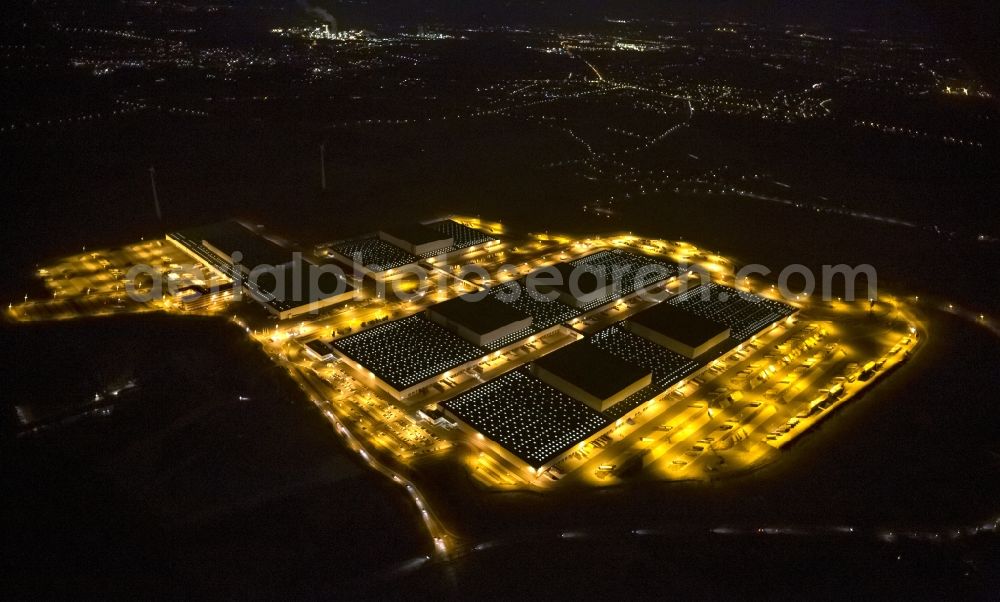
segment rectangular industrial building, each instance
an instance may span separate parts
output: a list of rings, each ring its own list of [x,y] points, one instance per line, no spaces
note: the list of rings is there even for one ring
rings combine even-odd
[[[667,390],[705,365],[704,361],[693,360],[631,332],[619,323],[601,330],[590,337],[585,341],[631,364],[650,370],[652,377],[650,386],[631,395],[604,411],[605,416],[612,419],[618,419],[639,407],[647,401]]]
[[[395,270],[415,264],[419,261],[418,257],[393,244],[375,236],[347,241],[333,245],[329,252],[331,256],[354,266],[362,275],[367,276],[380,280],[392,275]]]
[[[554,293],[562,303],[579,309],[587,306],[595,301],[607,298],[612,296],[615,283],[612,274],[602,266],[575,265],[570,263],[561,262],[540,270],[549,272],[556,271],[551,277],[552,284],[548,284],[549,277],[541,275],[536,271],[539,292],[545,294]]]
[[[535,361],[532,365],[532,372],[536,377],[596,410],[602,412],[651,384],[652,380],[652,371],[624,360],[584,340],[580,340],[553,352]]]
[[[517,465],[526,465],[536,472],[541,472],[563,459],[576,445],[599,436],[610,424],[609,420],[596,411],[527,373],[525,369],[518,369],[483,384],[463,394],[439,404],[446,414],[468,430],[481,435],[495,444],[494,451]]]
[[[292,252],[268,240],[235,220],[229,220],[224,222],[191,228],[170,234],[167,238],[186,246],[194,245],[210,252],[229,265],[238,265],[243,273],[248,273],[258,266],[283,266],[293,261]]]
[[[330,345],[318,339],[307,342],[305,345],[308,353],[314,356],[318,359],[325,360],[333,358],[333,350]]]
[[[428,317],[433,321],[446,327],[476,345],[488,347],[501,340],[520,333],[529,334],[533,317],[490,296],[484,296],[480,293],[472,293],[437,304],[427,310]]]
[[[447,372],[460,372],[474,366],[494,353],[518,344],[533,336],[544,337],[566,320],[578,315],[577,311],[557,301],[540,300],[521,288],[522,283],[515,281],[495,286],[477,303],[458,298],[433,306],[423,313],[379,325],[357,334],[333,341],[332,345],[346,363],[374,380],[376,384],[398,399],[407,397],[436,382]]]
[[[436,256],[445,256],[456,255],[473,250],[480,245],[487,246],[500,242],[497,239],[479,230],[469,227],[450,219],[446,219],[425,224],[425,226],[453,239],[452,246],[421,254],[421,257],[428,258]]]
[[[669,303],[660,303],[631,317],[626,323],[631,331],[639,335],[689,358],[696,358],[728,339],[730,334],[729,327]]]
[[[672,280],[682,274],[682,269],[674,263],[620,249],[599,251],[587,256],[553,266],[562,278],[562,285],[546,287],[545,282],[551,275],[541,275],[538,281],[540,292],[544,293],[554,291],[561,302],[574,308],[580,313],[590,312],[658,284]],[[578,286],[574,292],[571,282],[576,282]]]
[[[454,237],[420,224],[406,224],[380,230],[377,236],[382,240],[386,241],[416,256],[436,253],[454,245]]]
[[[246,287],[270,312],[282,320],[289,319],[306,314],[318,312],[325,308],[355,299],[357,292],[342,275],[322,270],[317,266],[302,260],[281,267],[253,274],[247,278]]]
[[[680,307],[687,311],[720,324],[731,329],[728,338],[694,359],[638,334],[626,325],[635,318],[608,327],[589,337],[586,341],[632,364],[652,370],[652,385],[627,397],[603,412],[606,417],[616,420],[640,410],[646,402],[666,392],[681,381],[698,373],[719,356],[738,344],[749,339],[791,315],[797,310],[789,305],[714,283],[706,283],[661,303]]]
[[[747,340],[766,328],[796,312],[796,308],[783,302],[773,300],[713,282],[709,282],[682,293],[664,302],[708,319],[728,326],[731,330],[730,336],[738,343]]]
[[[580,311],[557,300],[550,300],[530,289],[527,285],[526,278],[522,278],[517,280],[500,283],[490,288],[489,296],[497,301],[532,317],[532,328],[536,334],[568,321],[580,315]]]
[[[398,399],[412,395],[449,371],[463,370],[476,364],[488,355],[488,351],[477,346],[421,314],[416,314],[405,318],[380,324],[358,333],[333,341],[331,345],[347,364]]]
[[[300,258],[296,261],[293,252],[266,239],[236,221],[229,221],[168,233],[167,239],[191,256],[211,269],[223,275],[245,291],[271,313],[283,320],[314,312],[353,299],[357,292],[342,277],[321,270],[316,266]]]

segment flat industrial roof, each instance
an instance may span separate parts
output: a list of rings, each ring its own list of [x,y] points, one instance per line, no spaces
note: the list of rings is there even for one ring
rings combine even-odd
[[[425,226],[452,238],[454,242],[452,246],[447,248],[434,251],[423,255],[426,257],[431,257],[439,254],[453,252],[477,245],[490,243],[497,239],[479,230],[464,225],[450,219],[438,221],[427,224]]]
[[[608,419],[585,404],[574,399],[529,374],[522,368],[504,374],[452,399],[440,404],[485,436],[503,447],[529,465],[537,468],[562,455],[580,441],[589,437],[611,423]]]
[[[508,304],[503,303],[488,295],[481,298],[479,293],[473,293],[448,300],[430,307],[428,311],[434,312],[469,329],[478,334],[486,334],[513,323],[530,317],[528,314]]]
[[[604,411],[603,414],[610,419],[617,419],[686,377],[707,363],[707,359],[693,360],[631,332],[618,323],[597,332],[585,341],[625,361],[652,371],[652,382],[650,386],[639,391]]]
[[[569,320],[579,315],[580,311],[557,300],[551,300],[530,290],[526,283],[526,277],[506,282],[495,285],[490,288],[489,296],[494,298],[498,301],[528,315],[533,318],[532,327],[535,331],[541,331]]]
[[[590,311],[636,291],[679,275],[683,271],[677,264],[641,254],[617,249],[603,250],[569,262],[575,266],[591,266],[604,268],[608,274],[617,274],[621,276],[618,287],[613,287],[606,295],[592,301],[580,308],[584,311]]]
[[[418,262],[419,258],[392,244],[376,237],[360,239],[342,242],[335,245],[332,248],[342,255],[362,265],[373,272],[381,272]]]
[[[534,362],[538,366],[579,387],[588,393],[602,399],[607,399],[644,377],[651,374],[651,370],[626,361],[592,344],[586,340],[580,340],[546,355]]]
[[[363,366],[399,392],[465,363],[487,355],[487,351],[471,343],[420,313],[398,320],[387,322],[331,342],[335,349]]]
[[[585,264],[576,265],[566,262],[560,262],[546,268],[542,268],[538,271],[550,271],[554,268],[560,275],[561,283],[550,285],[555,289],[572,295],[571,282],[574,282],[581,295],[591,294],[607,286],[613,282],[613,277],[609,270],[599,266],[589,267]]]
[[[220,251],[226,253],[231,257],[234,252],[238,251],[243,255],[239,263],[249,269],[262,265],[270,265],[277,266],[289,263],[292,259],[292,252],[264,238],[235,220],[227,221],[185,229],[178,232],[188,239],[198,243],[207,242]]]
[[[713,282],[708,282],[664,302],[730,327],[732,338],[739,342],[745,341],[772,324],[791,315],[798,310],[793,306]]]
[[[692,347],[698,347],[728,329],[729,326],[704,317],[678,306],[667,303],[661,303],[638,313],[629,318],[630,322],[641,325]]]
[[[397,224],[380,230],[385,233],[414,245],[418,245],[450,239],[450,236],[441,232],[420,224],[414,223],[407,224]]]
[[[321,357],[325,357],[333,352],[332,348],[326,343],[318,339],[306,342],[306,346]]]
[[[256,278],[258,289],[274,298],[269,301],[271,305],[283,311],[304,305],[330,297],[355,290],[350,284],[336,274],[321,270],[308,262],[300,261],[279,268],[274,272],[269,271],[260,273]],[[294,272],[299,269],[298,275]]]

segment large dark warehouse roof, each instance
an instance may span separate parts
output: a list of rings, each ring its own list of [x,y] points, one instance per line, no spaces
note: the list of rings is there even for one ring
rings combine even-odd
[[[634,315],[628,320],[646,327],[692,347],[697,347],[728,329],[728,326],[706,318],[682,308],[668,303],[661,303]]]
[[[529,318],[529,315],[488,295],[477,301],[470,300],[470,294],[448,300],[432,306],[429,310],[438,314],[479,334],[491,332],[515,322]]]
[[[581,340],[566,346],[535,361],[536,365],[601,399],[605,399],[621,391],[650,373],[649,370],[625,361],[585,340]]]
[[[420,245],[450,238],[450,236],[439,231],[423,225],[415,223],[410,223],[406,224],[397,224],[380,230],[385,233],[414,245]]]
[[[188,239],[197,243],[206,242],[231,257],[234,251],[238,251],[243,255],[240,264],[250,269],[260,265],[280,266],[292,261],[292,252],[266,239],[234,220],[230,220],[222,222],[190,228],[178,232]]]
[[[550,266],[561,274],[561,282],[551,286],[555,289],[572,295],[571,280],[578,288],[580,293],[584,295],[593,293],[604,288],[613,282],[612,273],[596,265],[594,270],[588,270],[586,266],[578,266],[564,261]]]

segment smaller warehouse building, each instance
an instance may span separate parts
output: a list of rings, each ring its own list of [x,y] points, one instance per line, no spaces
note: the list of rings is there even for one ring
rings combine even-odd
[[[423,271],[415,265],[420,261],[418,257],[399,247],[374,235],[369,237],[336,243],[328,249],[327,255],[355,268],[361,277],[369,277],[377,281],[384,281],[398,275],[400,271],[415,270]]]
[[[730,327],[701,316],[666,301],[630,317],[626,323],[630,331],[686,357],[694,359],[730,338]]]
[[[333,350],[330,345],[318,339],[306,342],[305,346],[308,351],[306,352],[317,359],[324,360],[334,359]]]
[[[539,379],[597,411],[602,412],[651,384],[652,372],[617,357],[586,340],[581,340],[564,347],[537,360],[532,365],[532,373]]]
[[[436,253],[453,246],[456,242],[452,236],[420,224],[408,224],[378,231],[378,238],[394,245],[416,256]]]
[[[477,293],[451,299],[428,308],[427,315],[432,321],[445,327],[470,342],[482,347],[488,347],[500,340],[525,331],[532,326],[533,317],[497,300],[491,296],[480,297]]]
[[[423,258],[432,259],[439,257],[445,259],[456,257],[475,250],[499,244],[499,240],[479,230],[469,227],[450,219],[445,219],[424,224],[428,228],[453,239],[453,243],[450,247],[441,248],[419,255]]]

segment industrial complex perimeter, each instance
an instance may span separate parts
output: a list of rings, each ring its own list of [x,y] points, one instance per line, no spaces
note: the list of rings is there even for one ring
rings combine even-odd
[[[9,306],[8,318],[27,321],[148,311],[229,316],[293,377],[351,447],[373,467],[407,488],[422,514],[441,556],[459,544],[432,510],[422,492],[436,483],[421,472],[422,462],[446,460],[462,466],[479,487],[489,490],[607,487],[629,480],[711,480],[748,471],[775,459],[786,446],[907,359],[920,342],[923,326],[909,303],[885,294],[871,300],[782,299],[773,283],[747,278],[737,282],[732,261],[688,243],[619,235],[578,239],[552,234],[508,236],[501,224],[454,216],[418,224],[408,224],[299,251],[256,228],[233,221],[193,228],[116,250],[86,251],[38,270],[52,296]],[[553,283],[540,296],[529,290],[525,280],[543,267],[568,276],[574,271],[624,274],[620,284],[595,276],[581,277],[577,288]],[[336,274],[323,272],[318,293],[290,274],[332,263],[343,268]],[[126,283],[130,268],[149,265],[169,286],[160,291],[154,277]],[[290,277],[253,279],[247,266],[269,265]],[[127,285],[150,294],[147,301],[126,294]],[[488,277],[469,276],[464,266],[479,266]]]

